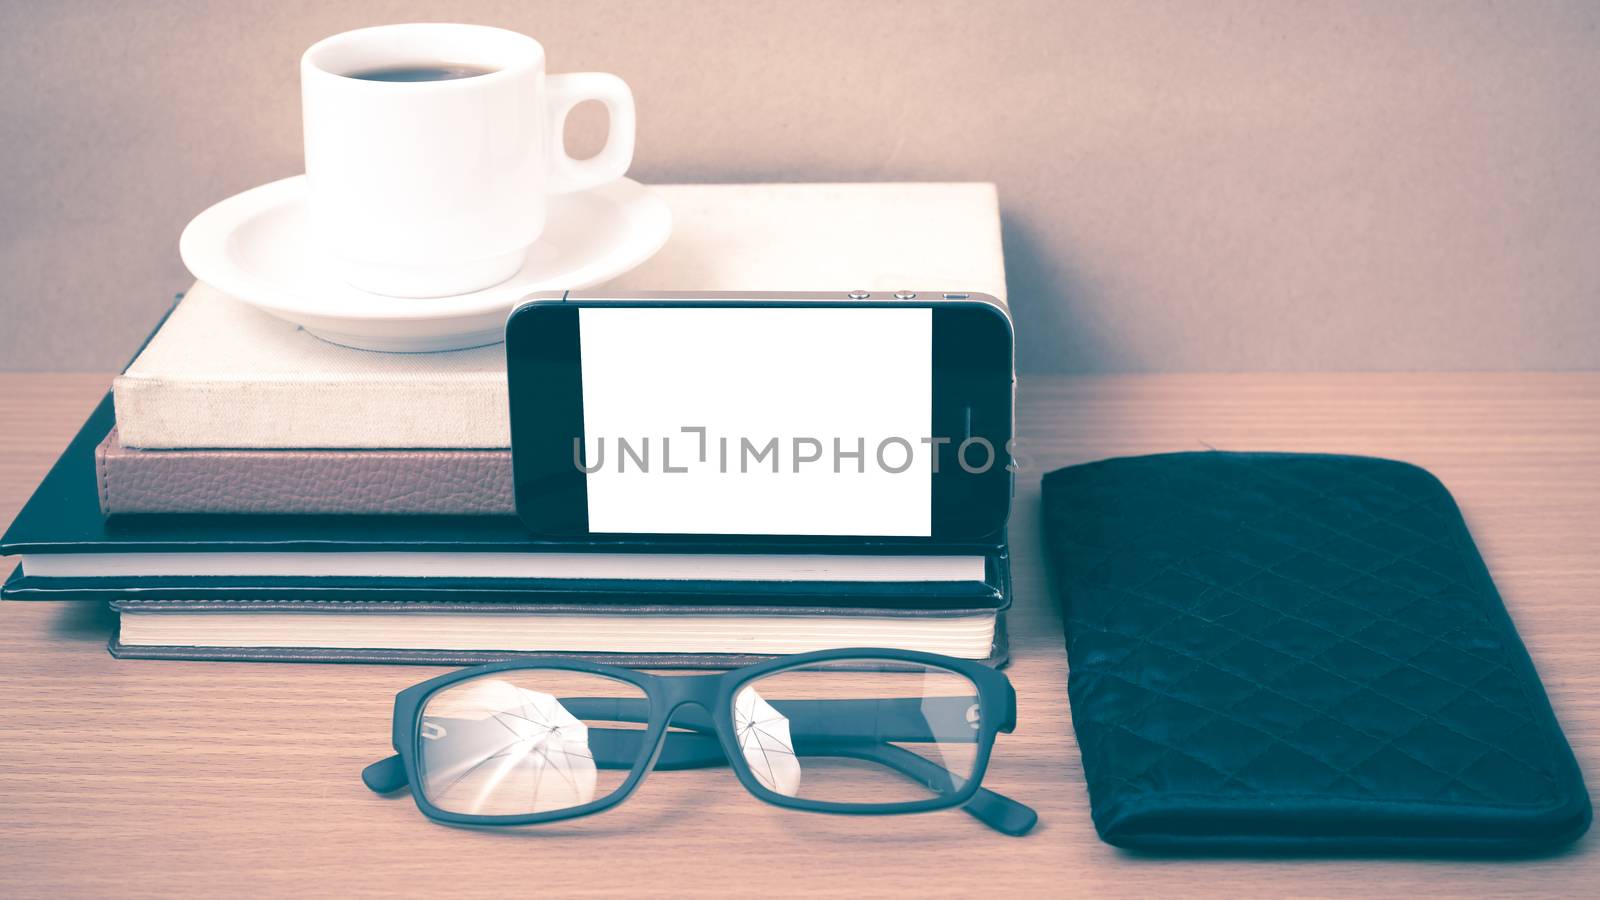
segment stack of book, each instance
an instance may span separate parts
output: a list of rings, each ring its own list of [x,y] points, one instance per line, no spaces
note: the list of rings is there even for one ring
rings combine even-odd
[[[531,653],[577,654],[639,666],[716,666],[840,645],[903,647],[995,662],[1004,660],[1010,568],[1004,544],[950,544],[914,552],[888,544],[733,551],[713,545],[660,547],[535,541],[514,515],[503,346],[429,354],[381,354],[331,345],[199,283],[183,297],[97,408],[0,541],[0,551],[22,559],[3,589],[4,598],[109,601],[120,617],[111,652],[122,657],[464,663]],[[997,208],[988,185],[665,189],[681,232],[662,256],[631,277],[636,285],[728,289],[764,256],[780,269],[798,252],[813,260],[813,283],[828,286],[913,281],[1003,294]],[[886,237],[873,211],[886,206],[961,223],[929,237]],[[727,228],[726,218],[749,206],[751,191],[765,191],[760,207],[790,234]],[[740,261],[722,277],[701,257],[696,232],[716,231],[721,251]],[[798,213],[820,193],[849,201],[828,223]],[[859,259],[863,241],[879,247],[873,268],[830,269],[826,260]]]

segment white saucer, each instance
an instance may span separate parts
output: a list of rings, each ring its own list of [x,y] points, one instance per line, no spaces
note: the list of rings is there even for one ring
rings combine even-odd
[[[659,250],[671,232],[671,213],[665,201],[635,181],[625,178],[588,191],[549,197],[547,228],[516,275],[499,285],[468,294],[442,298],[404,299],[372,294],[353,287],[336,276],[307,240],[306,184],[303,174],[256,187],[217,203],[194,218],[184,230],[179,247],[183,261],[194,277],[244,302],[300,326],[326,341],[362,349],[393,352],[413,352],[458,349],[500,342],[508,311],[525,296],[536,291],[579,289],[609,280],[641,264]]]

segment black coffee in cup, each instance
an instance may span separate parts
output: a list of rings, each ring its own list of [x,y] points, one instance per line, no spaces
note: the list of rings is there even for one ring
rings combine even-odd
[[[468,64],[433,62],[393,64],[346,73],[347,77],[363,80],[387,82],[425,82],[464,79],[489,74],[497,70],[491,68]]]

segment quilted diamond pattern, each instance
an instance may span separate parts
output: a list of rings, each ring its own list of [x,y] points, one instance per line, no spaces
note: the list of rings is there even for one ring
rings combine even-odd
[[[1539,682],[1447,490],[1422,468],[1385,460],[1317,455],[1210,452],[1110,460],[1049,473],[1044,484],[1045,526],[1063,607],[1070,665],[1069,695],[1097,827],[1108,840],[1133,846],[1498,846],[1519,850],[1577,836],[1589,822],[1588,795]]]

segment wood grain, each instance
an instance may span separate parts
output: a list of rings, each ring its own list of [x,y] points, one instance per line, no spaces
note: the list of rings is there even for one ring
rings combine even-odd
[[[90,605],[9,603],[0,610],[0,896],[285,894],[756,895],[1256,894],[1339,895],[1579,894],[1600,881],[1592,839],[1554,858],[1519,862],[1141,858],[1109,848],[1094,837],[1066,703],[1063,639],[1040,569],[1036,531],[1038,476],[1049,468],[1111,455],[1198,448],[1308,450],[1375,454],[1410,460],[1434,470],[1458,497],[1538,666],[1585,770],[1600,768],[1600,374],[1400,375],[1237,375],[1024,379],[1019,416],[1029,467],[1020,481],[1013,531],[1017,587],[1011,675],[1019,693],[1020,728],[998,745],[987,784],[1038,808],[1042,825],[1026,839],[1000,837],[956,812],[890,819],[804,815],[768,807],[748,797],[727,771],[657,772],[626,805],[598,817],[553,827],[502,833],[455,830],[427,823],[408,800],[374,797],[359,782],[360,767],[386,753],[392,693],[439,670],[432,668],[114,661],[103,651],[112,618]],[[0,519],[9,520],[109,381],[105,376],[0,375]]]

